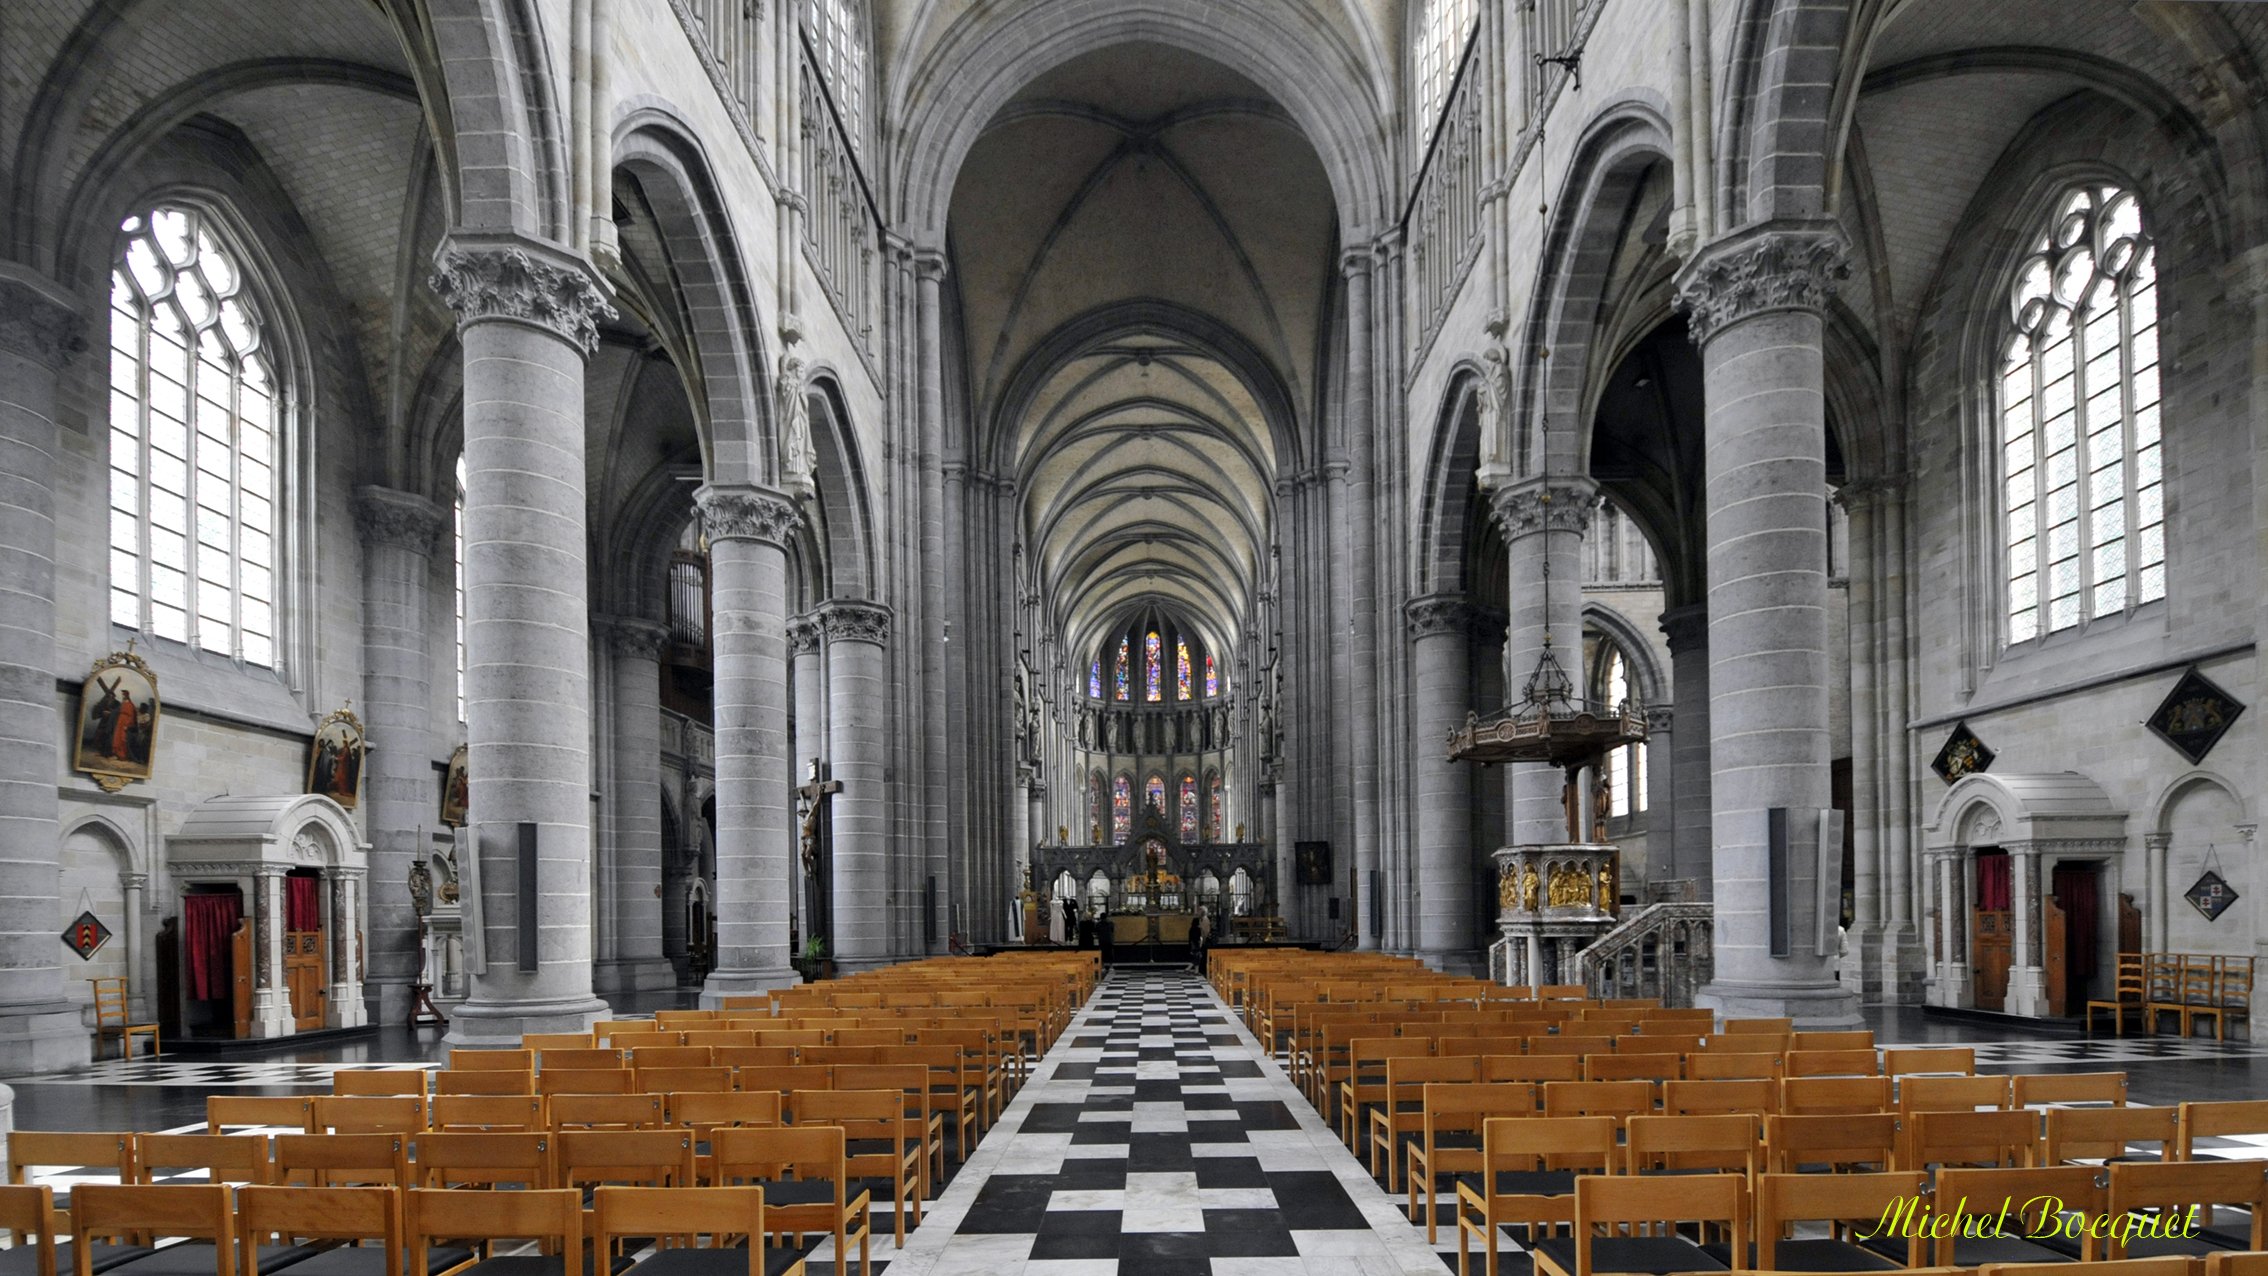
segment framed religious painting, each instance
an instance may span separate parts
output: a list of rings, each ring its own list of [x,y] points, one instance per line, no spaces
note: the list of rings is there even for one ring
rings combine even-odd
[[[162,711],[154,672],[128,645],[129,649],[99,658],[82,687],[81,704],[74,740],[73,768],[90,776],[105,792],[117,792],[128,783],[151,778],[157,726]]]
[[[331,798],[350,812],[358,805],[360,785],[367,749],[363,727],[350,708],[343,706],[323,719],[317,727],[311,743],[306,791]]]
[[[443,824],[453,828],[464,827],[469,803],[468,747],[460,743],[452,753],[444,771],[440,815]]]

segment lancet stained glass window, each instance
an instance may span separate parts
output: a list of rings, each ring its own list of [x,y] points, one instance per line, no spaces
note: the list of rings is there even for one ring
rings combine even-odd
[[[1215,657],[1209,652],[1204,659],[1204,693],[1207,698],[1216,697],[1219,693],[1219,682]]]
[[[1192,662],[1187,640],[1177,640],[1176,645],[1176,699],[1186,701],[1194,698]]]
[[[1180,780],[1178,825],[1180,838],[1185,842],[1195,842],[1198,838],[1199,812],[1199,794],[1196,777],[1192,774],[1184,773]]]
[[[123,221],[121,250],[112,274],[110,322],[110,611],[112,622],[264,667],[276,666],[280,403],[276,372],[263,341],[263,326],[240,267],[203,214],[187,207],[161,206]]]
[[[1144,799],[1146,806],[1154,809],[1162,816],[1166,810],[1166,802],[1165,783],[1162,775],[1153,774],[1144,783]]]
[[[2114,185],[2093,183],[2068,192],[2019,273],[2010,297],[2011,333],[2003,350],[1998,399],[2007,642],[2021,643],[2165,597],[2166,581],[2155,255],[2135,193]]]
[[[1122,639],[1119,644],[1114,667],[1115,700],[1126,701],[1131,700],[1131,662],[1130,647],[1127,640]]]
[[[1223,778],[1216,770],[1208,775],[1208,818],[1211,838],[1216,841],[1226,840]]]
[[[1111,806],[1112,839],[1114,843],[1124,843],[1130,835],[1132,812],[1131,779],[1126,775],[1120,774],[1112,781]]]
[[[1144,636],[1144,699],[1148,702],[1160,702],[1163,698],[1162,659],[1162,639],[1157,631],[1151,630]]]
[[[1090,669],[1089,692],[1091,698],[1099,699],[1103,698],[1103,690],[1101,660],[1098,656],[1093,662]]]

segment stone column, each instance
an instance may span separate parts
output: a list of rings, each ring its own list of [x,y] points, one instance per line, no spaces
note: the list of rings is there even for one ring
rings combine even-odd
[[[124,935],[130,1011],[140,1022],[155,1018],[155,1006],[149,995],[150,972],[154,972],[154,954],[148,953],[143,944],[147,928],[143,909],[149,874],[140,872],[125,872],[120,875],[123,891]]]
[[[355,506],[362,546],[364,684],[363,711],[370,742],[362,800],[371,852],[369,967],[365,991],[377,1023],[405,1023],[420,963],[418,919],[406,884],[411,867],[430,852],[425,830],[438,823],[433,756],[448,749],[434,739],[431,670],[440,666],[429,618],[431,556],[449,530],[449,515],[439,505],[413,494],[380,487],[363,487]]]
[[[1829,807],[1823,307],[1848,267],[1838,228],[1831,222],[1774,222],[1746,229],[1707,247],[1680,273],[1676,289],[1703,357],[1706,399],[1706,514],[1715,900],[1715,976],[1697,1000],[1728,1015],[1792,1016],[1802,1024],[1857,1024],[1856,998],[1835,979],[1835,957],[1817,955],[1815,894],[1821,855],[1820,812]],[[1772,881],[1769,812],[1785,811],[1788,834],[1782,872]],[[1776,891],[1786,899],[1787,950],[1773,952],[1770,900]]]
[[[1643,747],[1646,769],[1646,880],[1653,883],[1679,879],[1676,869],[1680,859],[1675,818],[1676,804],[1674,756],[1679,742],[1674,705],[1667,704],[1645,706],[1647,741]],[[1649,897],[1640,891],[1641,905]]]
[[[776,490],[749,485],[703,487],[697,497],[710,540],[716,770],[716,890],[713,902],[718,950],[700,999],[704,1007],[720,1006],[724,997],[755,994],[797,982],[788,953],[788,919],[796,841],[787,733],[786,543],[800,517],[791,499]]]
[[[612,897],[613,960],[602,964],[593,977],[604,992],[657,990],[675,987],[676,977],[662,946],[662,935],[661,756],[660,659],[669,637],[666,627],[650,620],[614,616],[602,622],[602,635],[609,644],[613,691],[612,786],[604,807],[609,813],[609,870],[599,875]]]
[[[1359,247],[1342,254],[1341,267],[1346,283],[1346,365],[1342,431],[1334,459],[1346,472],[1334,535],[1334,559],[1343,561],[1350,584],[1344,621],[1348,671],[1346,735],[1348,741],[1353,843],[1351,899],[1356,912],[1352,924],[1363,950],[1380,948],[1384,938],[1372,918],[1385,919],[1372,900],[1374,872],[1381,868],[1378,790],[1378,684],[1375,483],[1374,455],[1377,408],[1374,379],[1373,271],[1377,263],[1374,250]]]
[[[368,1023],[362,988],[361,962],[364,922],[360,902],[363,870],[334,869],[326,873],[331,887],[329,905],[330,913],[328,937],[331,947],[326,1028],[358,1028]]]
[[[252,904],[254,911],[253,957],[255,968],[255,987],[249,1032],[253,1038],[287,1037],[295,1032],[295,1020],[283,976],[284,945],[286,938],[284,899],[285,868],[263,865],[255,870]]]
[[[1505,650],[1507,704],[1517,704],[1548,642],[1578,699],[1583,696],[1582,621],[1582,543],[1597,502],[1597,486],[1588,478],[1548,477],[1507,484],[1491,493],[1491,511],[1505,539],[1509,566],[1511,615]],[[1562,771],[1546,763],[1523,763],[1510,766],[1512,843],[1520,845],[1567,842]],[[1544,584],[1548,560],[1550,585]]]
[[[1672,691],[1679,718],[1668,760],[1673,779],[1673,810],[1665,813],[1673,825],[1674,878],[1695,882],[1702,900],[1712,897],[1711,848],[1713,841],[1710,759],[1708,612],[1706,606],[1690,605],[1664,611],[1660,623],[1671,658]]]
[[[888,707],[887,651],[893,616],[888,608],[863,600],[839,599],[824,603],[817,613],[826,635],[834,777],[844,786],[834,799],[832,898],[834,953],[839,969],[852,970],[885,964],[890,958],[888,835],[885,724]]]
[[[2032,842],[2014,842],[2006,844],[2011,858],[2012,928],[2012,959],[2005,1005],[2007,1014],[2043,1019],[2047,1012],[2040,939],[2042,912],[2040,856]]]
[[[65,920],[60,894],[58,780],[65,770],[57,747],[69,733],[58,711],[55,641],[55,460],[61,444],[56,419],[57,382],[65,361],[85,344],[78,303],[57,284],[11,266],[0,265],[0,591],[7,601],[0,608],[0,976],[0,1067],[12,1074],[63,1070],[87,1063],[91,1047],[76,1003],[65,995],[58,936]]]
[[[787,625],[793,712],[790,770],[793,783],[799,787],[809,779],[812,762],[827,762],[825,723],[826,688],[822,653],[823,631],[816,616],[808,613],[790,618]],[[797,859],[791,863],[790,909],[798,921],[798,934],[805,940],[825,932],[827,919],[808,916],[814,902],[800,861],[801,844],[798,832]]]
[[[1446,739],[1471,711],[1468,642],[1477,621],[1476,609],[1461,595],[1434,594],[1411,600],[1405,609],[1411,642],[1412,742],[1416,824],[1417,954],[1434,968],[1469,973],[1475,962],[1472,829],[1470,815],[1473,764],[1446,759]]]
[[[451,1020],[450,1044],[514,1043],[527,1031],[578,1031],[608,1011],[592,991],[590,874],[592,774],[584,364],[597,342],[596,322],[613,314],[587,261],[555,246],[510,234],[451,236],[437,254],[432,286],[458,314],[464,366],[466,644],[470,811],[479,869],[484,964]],[[534,969],[522,965],[519,868],[521,825],[535,826]]]

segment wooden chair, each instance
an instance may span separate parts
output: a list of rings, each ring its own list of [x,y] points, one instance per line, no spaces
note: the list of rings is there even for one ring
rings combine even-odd
[[[805,1266],[801,1253],[767,1245],[769,1227],[762,1187],[704,1187],[668,1189],[610,1186],[595,1191],[592,1237],[596,1266],[606,1267],[653,1242],[655,1254],[623,1270],[620,1276],[674,1276],[691,1271],[730,1276],[786,1276],[802,1276]],[[687,1257],[707,1257],[714,1262],[687,1262]],[[711,1243],[705,1249],[697,1244],[704,1235]],[[746,1243],[735,1250],[734,1241],[746,1237]]]
[[[517,1186],[535,1192],[555,1186],[550,1134],[482,1133],[430,1133],[417,1140],[415,1167],[419,1183],[428,1188]]]
[[[534,1071],[536,1053],[527,1049],[460,1048],[451,1048],[446,1069],[453,1071],[501,1071],[524,1072]]]
[[[555,1182],[563,1187],[580,1189],[602,1185],[619,1185],[663,1188],[692,1186],[696,1183],[694,1144],[690,1131],[671,1129],[646,1130],[587,1130],[558,1132],[554,1144]]]
[[[755,1030],[711,1028],[700,1030],[687,1030],[684,1035],[684,1044],[689,1047],[699,1047],[711,1049],[732,1048],[757,1045]]]
[[[2132,1235],[2119,1227],[2111,1230],[2109,1253],[2114,1258],[2172,1255],[2196,1256],[2224,1249],[2268,1250],[2268,1180],[2259,1161],[2211,1161],[2180,1163],[2129,1162],[2110,1165],[2107,1207],[2114,1219],[2138,1215],[2198,1222],[2194,1236]],[[2239,1207],[2238,1225],[2231,1226],[2217,1217],[2221,1207]]]
[[[410,1096],[318,1096],[312,1100],[309,1127],[311,1133],[379,1133],[413,1136],[427,1129],[426,1099]]]
[[[1682,1057],[1674,1053],[1647,1054],[1619,1051],[1613,1054],[1588,1056],[1583,1059],[1585,1081],[1610,1081],[1643,1080],[1655,1086],[1657,1094],[1662,1083],[1681,1079],[1683,1074]]]
[[[1739,1174],[1702,1174],[1661,1179],[1644,1179],[1607,1175],[1584,1175],[1575,1183],[1573,1236],[1543,1238],[1532,1249],[1536,1272],[1558,1276],[1592,1276],[1596,1273],[1653,1273],[1701,1270],[1723,1266],[1675,1229],[1679,1224],[1718,1225],[1729,1235],[1732,1254],[1745,1256],[1748,1251],[1748,1179]]]
[[[1924,1075],[1901,1078],[1898,1083],[1898,1106],[1901,1113],[2003,1110],[2010,1106],[2009,1078],[1998,1075],[1979,1076],[1963,1075]]]
[[[1821,1077],[1789,1078],[1780,1084],[1781,1112],[1786,1115],[1835,1115],[1877,1113],[1892,1110],[1892,1081],[1888,1077],[1869,1076],[1865,1077]]]
[[[1905,1118],[1907,1144],[1901,1168],[1915,1170],[1936,1166],[1959,1167],[2024,1168],[2036,1165],[2041,1115],[2030,1108],[1994,1111],[1918,1112]]]
[[[1789,1051],[1783,1058],[1783,1075],[1789,1079],[1819,1077],[1856,1076],[1862,1077],[1881,1075],[1880,1058],[1872,1048],[1803,1049],[1799,1047]]]
[[[538,1262],[514,1264],[513,1276],[580,1276],[583,1271],[583,1211],[579,1192],[563,1189],[536,1189],[506,1192],[474,1192],[419,1188],[405,1192],[406,1232],[411,1272],[433,1272],[432,1252],[438,1242],[474,1241],[490,1247],[502,1240],[536,1242],[544,1252]],[[447,1136],[455,1138],[508,1137],[512,1136]],[[481,1271],[477,1263],[468,1272]]]
[[[2089,999],[2084,1006],[2086,1033],[2091,1039],[2095,1026],[2095,1016],[2098,1011],[2107,1011],[2112,1018],[2115,1035],[2122,1038],[2127,1017],[2132,1014],[2140,1024],[2147,1026],[2146,1009],[2148,986],[2141,954],[2120,952],[2117,956],[2113,994],[2109,999]]]
[[[522,1048],[535,1052],[540,1060],[545,1052],[560,1050],[589,1048],[595,1046],[595,1037],[588,1031],[577,1033],[533,1033],[523,1034],[521,1041]]]
[[[535,1075],[537,1093],[544,1096],[568,1094],[625,1094],[633,1092],[633,1084],[638,1074],[626,1068],[577,1069],[560,1067],[548,1069]]]
[[[2151,1159],[2164,1161],[2177,1144],[2177,1111],[2169,1107],[2100,1107],[2096,1108],[2051,1108],[2046,1111],[2040,1163],[2049,1166],[2081,1161],[2117,1161],[2142,1160],[2131,1151],[2134,1144],[2155,1143],[2158,1151]]]
[[[1706,1051],[1686,1057],[1685,1078],[1693,1081],[1752,1080],[1775,1082],[1781,1077],[1783,1056],[1777,1052],[1747,1052]]]
[[[1872,1050],[1876,1047],[1872,1030],[1856,1030],[1825,1030],[1795,1031],[1792,1035],[1791,1050],[1802,1052],[1846,1050]]]
[[[68,1169],[83,1174],[89,1171],[109,1173],[119,1184],[132,1184],[138,1180],[135,1158],[136,1142],[134,1134],[123,1132],[80,1132],[15,1130],[7,1138],[8,1184],[26,1185],[28,1172],[44,1169]],[[65,1186],[58,1204],[68,1209],[71,1189]]]
[[[2180,962],[2180,993],[2183,1009],[2180,1022],[2182,1036],[2188,1037],[2199,1020],[2208,1019],[2212,1021],[2216,1041],[2225,1041],[2226,1015],[2220,989],[2225,959],[2217,956],[2185,955]]]
[[[301,1248],[306,1241],[334,1243],[292,1264],[304,1276],[394,1276],[405,1271],[399,1193],[391,1187],[300,1187],[250,1186],[237,1191],[236,1202],[242,1276],[260,1276],[263,1250],[254,1238],[273,1236],[281,1243]],[[471,1255],[460,1251],[459,1262]]]
[[[631,1094],[566,1094],[551,1096],[548,1105],[548,1124],[553,1130],[649,1130],[661,1128],[669,1124],[665,1096],[659,1093]]]
[[[1963,1202],[1969,1215],[1998,1216],[2005,1204],[2010,1235],[1955,1236],[1949,1233],[1934,1239],[1931,1260],[1934,1264],[1968,1267],[1994,1263],[2058,1262],[2063,1255],[2025,1234],[2046,1236],[2070,1226],[2060,1217],[2045,1227],[2039,1215],[2049,1202],[2077,1216],[2082,1260],[2101,1258],[2100,1221],[2107,1207],[2107,1176],[2096,1167],[2067,1166],[2042,1168],[1945,1168],[1938,1173],[1935,1183],[1936,1202]],[[1868,1248],[1894,1258],[1886,1235],[1867,1242]]]
[[[1794,1019],[1784,1018],[1729,1018],[1724,1021],[1722,1031],[1725,1035],[1764,1034],[1786,1036],[1794,1032]]]
[[[2144,1031],[2157,1033],[2162,1015],[2173,1015],[2180,1035],[2189,1036],[2189,1020],[2184,1000],[2183,956],[2171,953],[2147,953],[2143,956],[2146,991],[2143,1019]]]
[[[1552,1117],[1603,1115],[1614,1118],[1618,1125],[1628,1117],[1651,1114],[1655,1111],[1654,1086],[1650,1081],[1588,1081],[1547,1083],[1542,1087],[1544,1115]]]
[[[711,1048],[704,1046],[691,1047],[680,1045],[650,1046],[633,1043],[628,1050],[629,1066],[635,1069],[709,1067],[712,1063]]]
[[[1520,1082],[1537,1085],[1553,1082],[1574,1082],[1582,1080],[1582,1057],[1576,1056],[1482,1054],[1481,1080],[1494,1083]],[[1466,1051],[1445,1049],[1442,1054],[1462,1054]]]
[[[134,1159],[134,1181],[146,1184],[187,1177],[177,1171],[203,1170],[206,1182],[263,1185],[273,1182],[273,1169],[267,1138],[205,1134],[143,1134],[137,1135]]]
[[[367,1187],[404,1188],[411,1184],[407,1152],[409,1140],[402,1135],[372,1134],[364,1135],[278,1135],[275,1141],[275,1174],[279,1182],[326,1187]]]
[[[2183,1102],[2179,1107],[2176,1160],[2187,1161],[2196,1159],[2199,1139],[2238,1136],[2268,1135],[2268,1100],[2230,1100],[2224,1101]]]
[[[1472,1056],[1427,1057],[1415,1056],[1387,1060],[1384,1096],[1371,1112],[1366,1139],[1369,1172],[1378,1179],[1383,1161],[1386,1190],[1391,1194],[1398,1189],[1401,1150],[1421,1138],[1424,1125],[1424,1099],[1428,1084],[1471,1084],[1479,1082],[1479,1058]]]
[[[992,1094],[981,1054],[972,1054],[965,1044],[927,1044],[931,1034],[924,1034],[924,1044],[895,1047],[883,1051],[883,1065],[918,1065],[926,1070],[928,1081],[928,1102],[931,1112],[953,1129],[956,1161],[964,1160],[974,1147]]]
[[[898,1091],[827,1090],[797,1092],[788,1100],[796,1125],[830,1125],[842,1129],[847,1141],[848,1171],[852,1177],[887,1181],[892,1187],[896,1246],[902,1250],[909,1219],[917,1227],[922,1218],[922,1199],[918,1188],[923,1176],[921,1146],[906,1138],[902,1117],[906,1097]]]
[[[238,1269],[231,1189],[224,1185],[115,1185],[81,1184],[73,1191],[70,1211],[76,1276],[91,1276],[99,1238],[145,1245],[157,1237],[188,1237],[183,1246],[169,1246],[162,1262],[173,1273],[203,1271],[199,1255],[208,1252],[215,1276],[236,1276]],[[162,1256],[147,1249],[142,1254],[104,1269],[123,1275]],[[278,1253],[274,1260],[284,1262],[287,1256]]]
[[[432,1129],[441,1132],[538,1132],[547,1128],[544,1100],[538,1096],[438,1095],[429,1101],[429,1121]]]
[[[860,1276],[871,1276],[871,1196],[865,1187],[851,1184],[844,1130],[822,1126],[717,1129],[712,1136],[713,1181],[718,1186],[755,1185],[764,1188],[767,1206],[766,1231],[773,1235],[825,1233],[833,1237],[836,1276],[849,1276],[852,1238],[857,1239]]]
[[[279,1130],[305,1133],[310,1131],[312,1118],[312,1097],[302,1095],[280,1096],[253,1096],[209,1095],[206,1100],[206,1133],[221,1134],[236,1130],[264,1133]]]
[[[120,1037],[121,1059],[132,1058],[132,1041],[137,1036],[147,1037],[151,1045],[150,1053],[153,1057],[161,1053],[159,1024],[152,1022],[134,1022],[129,1008],[128,981],[123,977],[91,979],[97,1022],[96,1058],[101,1059],[103,1039],[113,1035]]]
[[[1484,1123],[1492,1118],[1531,1117],[1538,1110],[1534,1086],[1527,1083],[1430,1083],[1423,1087],[1421,1136],[1404,1154],[1409,1219],[1416,1224],[1422,1207],[1429,1245],[1437,1241],[1442,1182],[1455,1176],[1479,1173],[1482,1166]]]
[[[1387,1063],[1393,1059],[1429,1057],[1432,1042],[1421,1037],[1377,1037],[1354,1038],[1347,1043],[1347,1071],[1334,1093],[1337,1133],[1350,1152],[1360,1155],[1362,1133],[1367,1127],[1369,1113],[1385,1101],[1388,1091]]]
[[[2250,956],[2227,956],[2218,959],[2220,964],[2219,980],[2216,988],[2217,1026],[2230,1017],[2242,1019],[2249,1025],[2249,1012],[2254,982],[2256,959]]]
[[[1770,1079],[1734,1079],[1730,1080],[1677,1080],[1664,1083],[1662,1110],[1665,1115],[1713,1115],[1746,1113],[1760,1118],[1778,1112],[1777,1088]]]
[[[1882,1051],[1882,1072],[1893,1077],[1921,1074],[1937,1075],[1974,1076],[1976,1071],[1975,1050],[1967,1047],[1889,1047]]]
[[[902,1095],[901,1135],[913,1142],[919,1156],[920,1172],[916,1190],[917,1199],[925,1200],[934,1195],[933,1185],[944,1177],[944,1115],[933,1110],[930,1100],[931,1069],[920,1063],[878,1063],[840,1066],[836,1069],[836,1088],[857,1091],[897,1090]]]
[[[1739,1173],[1744,1183],[1758,1174],[1761,1159],[1760,1118],[1747,1114],[1689,1116],[1633,1116],[1625,1123],[1624,1172],[1634,1175],[1704,1171]]]
[[[0,1251],[0,1276],[58,1276],[58,1246],[55,1230],[57,1220],[52,1191],[48,1186],[0,1186],[0,1231],[7,1235],[9,1247]]]
[[[2018,1074],[2010,1078],[2013,1105],[2020,1107],[2047,1105],[2103,1104],[2123,1107],[2128,1101],[2128,1078],[2125,1071],[2063,1074]]]
[[[425,1096],[428,1091],[428,1075],[424,1069],[340,1069],[332,1074],[332,1096]]]
[[[1754,1188],[1755,1269],[1763,1272],[1780,1270],[1857,1272],[1897,1266],[1922,1267],[1926,1248],[1921,1228],[1909,1228],[1902,1259],[1885,1259],[1848,1238],[1858,1230],[1875,1230],[1906,1203],[1927,1201],[1930,1190],[1928,1175],[1912,1172],[1820,1174],[1775,1173],[1759,1176]],[[1797,1223],[1828,1223],[1829,1236],[1797,1239],[1792,1234]]]
[[[708,1142],[713,1131],[719,1128],[766,1128],[780,1126],[783,1097],[776,1091],[721,1093],[693,1092],[667,1096],[668,1118],[671,1124],[691,1128],[700,1144]]]
[[[1498,1228],[1508,1226],[1526,1226],[1529,1249],[1537,1248],[1537,1231],[1575,1223],[1574,1194],[1577,1171],[1608,1173],[1619,1158],[1616,1119],[1606,1116],[1544,1117],[1487,1119],[1483,1127],[1483,1154],[1475,1183],[1457,1183],[1457,1214],[1460,1276],[1469,1276],[1470,1245],[1477,1240],[1485,1253],[1487,1276],[1499,1276]]]
[[[433,1094],[530,1095],[537,1093],[532,1071],[498,1068],[467,1070],[442,1070],[433,1074]]]
[[[587,1044],[577,1047],[557,1047],[538,1051],[539,1074],[555,1069],[589,1070],[594,1069],[622,1069],[625,1065],[623,1051],[610,1047],[592,1047]]]
[[[1903,1140],[1901,1118],[1887,1113],[1816,1115],[1767,1115],[1763,1129],[1769,1173],[1793,1174],[1818,1165],[1838,1173],[1855,1166],[1870,1166],[1887,1173],[1897,1165]]]

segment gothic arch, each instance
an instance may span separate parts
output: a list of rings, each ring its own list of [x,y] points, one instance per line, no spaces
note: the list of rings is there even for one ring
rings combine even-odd
[[[1468,359],[1453,367],[1436,422],[1423,475],[1416,543],[1415,595],[1468,591],[1473,519],[1486,516],[1476,485],[1481,445],[1482,370]]]
[[[815,509],[806,517],[824,548],[826,573],[824,598],[873,599],[876,595],[874,528],[868,473],[837,374],[829,367],[820,367],[812,374],[807,394],[815,468]]]
[[[2235,784],[2219,772],[2198,767],[2178,775],[2162,789],[2152,803],[2146,829],[2153,834],[2164,835],[2172,832],[2172,819],[2176,806],[2186,797],[2200,788],[2219,789],[2239,813],[2241,822],[2254,819],[2251,807]]]
[[[1613,608],[1595,603],[1586,603],[1582,612],[1584,624],[1606,636],[1624,658],[1632,689],[1640,703],[1651,706],[1668,703],[1670,699],[1663,671],[1657,661],[1653,647],[1636,624]]]

